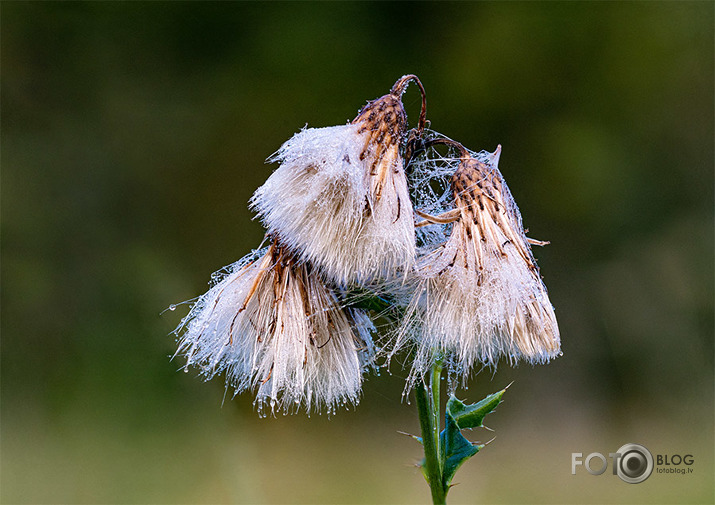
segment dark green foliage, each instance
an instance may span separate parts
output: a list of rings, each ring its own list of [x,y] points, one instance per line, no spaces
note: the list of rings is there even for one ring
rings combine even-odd
[[[447,411],[445,415],[445,428],[440,434],[440,441],[441,451],[440,458],[443,463],[443,483],[445,490],[449,487],[453,477],[460,466],[468,459],[477,453],[484,445],[475,445],[463,436],[454,417]]]
[[[450,398],[447,404],[447,416],[452,416],[460,429],[483,427],[482,423],[485,416],[493,411],[501,401],[503,395],[507,388],[495,393],[491,394],[482,400],[474,404],[466,405],[453,395]]]
[[[438,452],[438,464],[433,464],[431,471],[427,468],[426,458],[420,462],[420,467],[427,481],[431,486],[434,503],[443,503],[455,474],[462,464],[482,449],[484,445],[471,442],[462,434],[462,430],[483,427],[483,421],[486,416],[495,410],[500,403],[503,395],[507,387],[496,393],[489,395],[480,401],[473,404],[466,404],[452,395],[447,402],[445,413],[445,428],[439,433]],[[417,384],[418,406],[419,402],[420,388],[424,391],[424,386]],[[413,437],[424,446],[423,438]],[[435,404],[427,402],[433,409]],[[435,468],[440,469],[436,473]]]

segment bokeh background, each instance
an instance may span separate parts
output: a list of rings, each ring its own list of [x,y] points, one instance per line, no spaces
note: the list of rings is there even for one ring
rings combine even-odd
[[[361,405],[331,417],[297,415],[258,419],[249,394],[230,399],[220,380],[207,383],[169,359],[175,347],[171,332],[189,307],[161,313],[169,305],[204,293],[212,272],[246,254],[260,243],[264,231],[245,207],[250,195],[274,169],[263,161],[302,126],[330,126],[351,120],[366,101],[385,94],[400,75],[415,72],[426,86],[431,127],[477,150],[503,145],[501,167],[533,236],[552,243],[536,253],[560,322],[564,356],[547,366],[482,371],[459,396],[473,401],[514,381],[498,411],[487,420],[494,432],[474,430],[472,440],[497,439],[458,471],[451,503],[713,503],[713,328],[714,6],[712,2],[436,3],[105,3],[3,2],[1,6],[2,104],[2,292],[1,499],[3,503],[429,503],[429,491],[415,466],[421,447],[397,431],[418,432],[415,407],[400,400],[405,372],[398,367],[366,382]],[[643,444],[655,454],[694,454],[692,475],[653,475],[642,484],[628,485],[611,475],[571,474],[571,452],[613,452],[628,442]],[[419,93],[411,86],[403,98],[413,125],[419,110]]]

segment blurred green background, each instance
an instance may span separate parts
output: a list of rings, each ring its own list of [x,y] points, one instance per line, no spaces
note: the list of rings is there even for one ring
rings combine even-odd
[[[333,416],[257,418],[250,394],[224,400],[224,384],[177,372],[182,361],[171,361],[174,328],[188,307],[160,314],[168,305],[203,294],[212,272],[244,255],[261,242],[262,229],[245,207],[250,195],[274,169],[263,161],[301,127],[343,124],[368,100],[381,96],[404,73],[416,73],[426,86],[431,127],[477,150],[504,145],[500,165],[532,236],[552,243],[536,252],[560,322],[564,355],[550,365],[481,372],[459,396],[476,400],[515,381],[498,411],[487,420],[498,438],[458,472],[450,503],[713,503],[713,328],[714,6],[713,2],[559,3],[106,3],[2,2],[2,84],[1,501],[9,503],[429,503],[429,491],[415,466],[421,447],[396,431],[418,432],[415,408],[400,399],[405,371],[368,379],[360,406]],[[653,475],[642,484],[629,485],[612,475],[571,474],[571,452],[613,452],[626,442],[642,443],[655,454],[693,454],[691,475]],[[403,98],[413,125],[419,110],[419,93],[411,86]],[[490,440],[493,433],[475,430],[472,440]]]

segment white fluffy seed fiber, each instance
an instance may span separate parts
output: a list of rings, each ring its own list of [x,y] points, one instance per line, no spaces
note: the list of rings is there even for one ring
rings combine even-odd
[[[380,277],[387,277],[414,259],[414,229],[411,204],[397,145],[380,159],[380,163],[390,164],[384,179],[380,181],[380,195],[375,195],[374,178],[370,173],[374,159],[365,149],[370,143],[370,134],[360,131],[361,123],[330,127],[305,129],[290,138],[270,160],[281,164],[252,197],[251,205],[270,233],[280,237],[282,242],[306,261],[316,266],[330,279],[340,284],[361,283]]]
[[[340,308],[335,294],[304,264],[298,264],[275,244],[229,267],[229,273],[198,300],[177,333],[181,335],[177,354],[186,355],[187,367],[196,366],[207,379],[225,371],[227,386],[232,386],[237,393],[250,389],[256,391],[256,405],[262,414],[267,405],[271,411],[293,412],[302,406],[307,410],[334,412],[339,406],[358,403],[364,371],[371,366],[374,352],[371,336],[374,327],[364,311]]]
[[[496,165],[498,153],[465,160],[453,159],[453,166],[457,166],[450,187],[454,207],[442,215],[452,217],[447,242],[428,244],[423,247],[411,281],[413,293],[404,322],[397,339],[397,348],[409,342],[416,348],[413,379],[428,370],[437,355],[452,356],[450,363],[454,371],[464,379],[475,366],[493,366],[503,357],[511,364],[518,362],[544,363],[560,354],[559,331],[554,312],[522,227],[519,211]]]

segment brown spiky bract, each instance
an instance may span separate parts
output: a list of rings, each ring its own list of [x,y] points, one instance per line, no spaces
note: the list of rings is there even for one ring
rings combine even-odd
[[[400,174],[402,170],[402,161],[399,155],[399,149],[402,138],[406,131],[407,117],[400,96],[389,94],[371,102],[364,107],[352,123],[359,126],[358,133],[364,136],[365,140],[359,160],[366,162],[366,167],[370,181],[371,194],[375,201],[380,199],[384,185],[394,184],[393,177]]]

